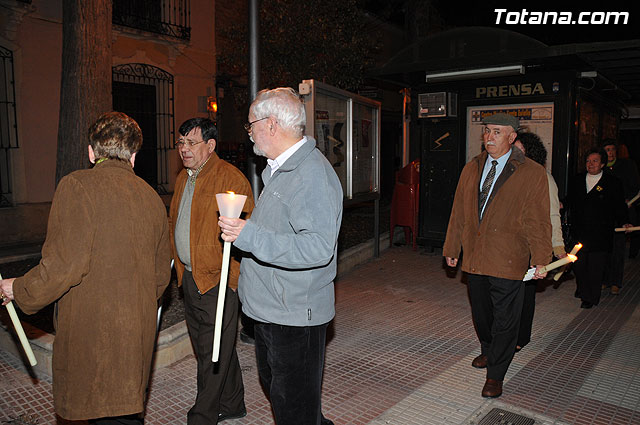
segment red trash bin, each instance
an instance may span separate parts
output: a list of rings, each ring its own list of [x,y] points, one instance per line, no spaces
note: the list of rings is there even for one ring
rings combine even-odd
[[[396,181],[392,199],[390,217],[390,246],[393,242],[394,227],[403,225],[405,234],[405,240],[408,245],[409,242],[409,232],[411,232],[412,238],[412,245],[414,252],[417,248],[416,242],[418,226],[419,190],[419,168],[420,164],[419,160],[415,160],[396,173]]]

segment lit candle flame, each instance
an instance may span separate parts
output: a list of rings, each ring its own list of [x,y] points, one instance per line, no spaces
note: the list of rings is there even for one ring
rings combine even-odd
[[[234,198],[235,194],[233,191],[227,191],[228,194],[230,194],[232,199]]]
[[[582,243],[577,243],[571,251],[570,253],[571,255],[575,255],[583,246]]]
[[[571,261],[571,262],[575,262],[578,258],[578,257],[572,254],[568,254],[567,256],[568,256]]]

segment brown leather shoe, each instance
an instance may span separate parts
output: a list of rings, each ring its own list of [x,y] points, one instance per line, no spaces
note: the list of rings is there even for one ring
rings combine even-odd
[[[502,389],[503,381],[500,381],[487,378],[482,391],[482,397],[495,398],[499,397],[502,393]]]
[[[472,366],[479,369],[486,368],[487,366],[488,360],[486,355],[480,355],[475,358],[474,358],[472,362]]]

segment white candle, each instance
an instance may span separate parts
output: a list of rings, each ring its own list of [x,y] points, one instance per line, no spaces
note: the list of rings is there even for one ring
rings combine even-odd
[[[615,228],[615,232],[626,232],[624,231],[631,232],[640,230],[640,226],[635,226],[626,228],[625,227]]]
[[[583,246],[581,243],[577,243],[573,248],[570,253],[571,255],[575,255]]]
[[[227,285],[231,243],[224,241],[223,257],[221,269],[221,273],[216,311],[216,315],[214,329],[214,334],[212,358],[212,362],[217,362],[219,358],[220,345],[226,289]],[[233,192],[215,194],[221,216],[233,218],[239,218],[247,197],[246,195],[238,195]]]
[[[577,243],[573,248],[570,253],[571,255],[575,255],[583,246],[581,243]],[[560,277],[561,277],[565,270],[566,269],[562,269],[554,275],[554,281],[559,281]]]
[[[221,216],[233,218],[239,218],[243,207],[246,201],[247,197],[246,195],[239,195],[232,192],[225,193],[220,193],[216,194],[216,199],[219,209]]]
[[[637,194],[631,199],[627,202],[628,207],[630,207],[634,202],[640,198],[640,192]]]
[[[31,366],[37,365],[37,361],[33,352],[17,314],[16,310],[11,301],[5,305],[7,309],[14,327],[17,334]],[[0,280],[2,280],[2,277],[0,273]]]
[[[576,256],[572,254],[568,254],[567,256],[549,264],[541,268],[541,273],[544,273],[552,270],[562,266],[571,262],[575,262],[577,260],[577,256]]]

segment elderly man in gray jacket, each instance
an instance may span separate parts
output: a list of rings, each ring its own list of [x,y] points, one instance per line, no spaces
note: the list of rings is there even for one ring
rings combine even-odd
[[[333,423],[321,414],[321,390],[327,325],[334,318],[334,281],[337,267],[337,239],[341,223],[343,196],[341,184],[331,165],[316,147],[315,139],[303,136],[306,120],[304,106],[295,90],[287,87],[260,91],[249,109],[249,122],[245,126],[254,144],[254,152],[268,158],[268,165],[262,174],[264,188],[249,221],[220,217],[219,224],[223,232],[222,237],[250,255],[242,260],[238,290],[245,314],[257,321],[255,328],[256,354],[260,379],[271,403],[277,425],[328,425]]]

